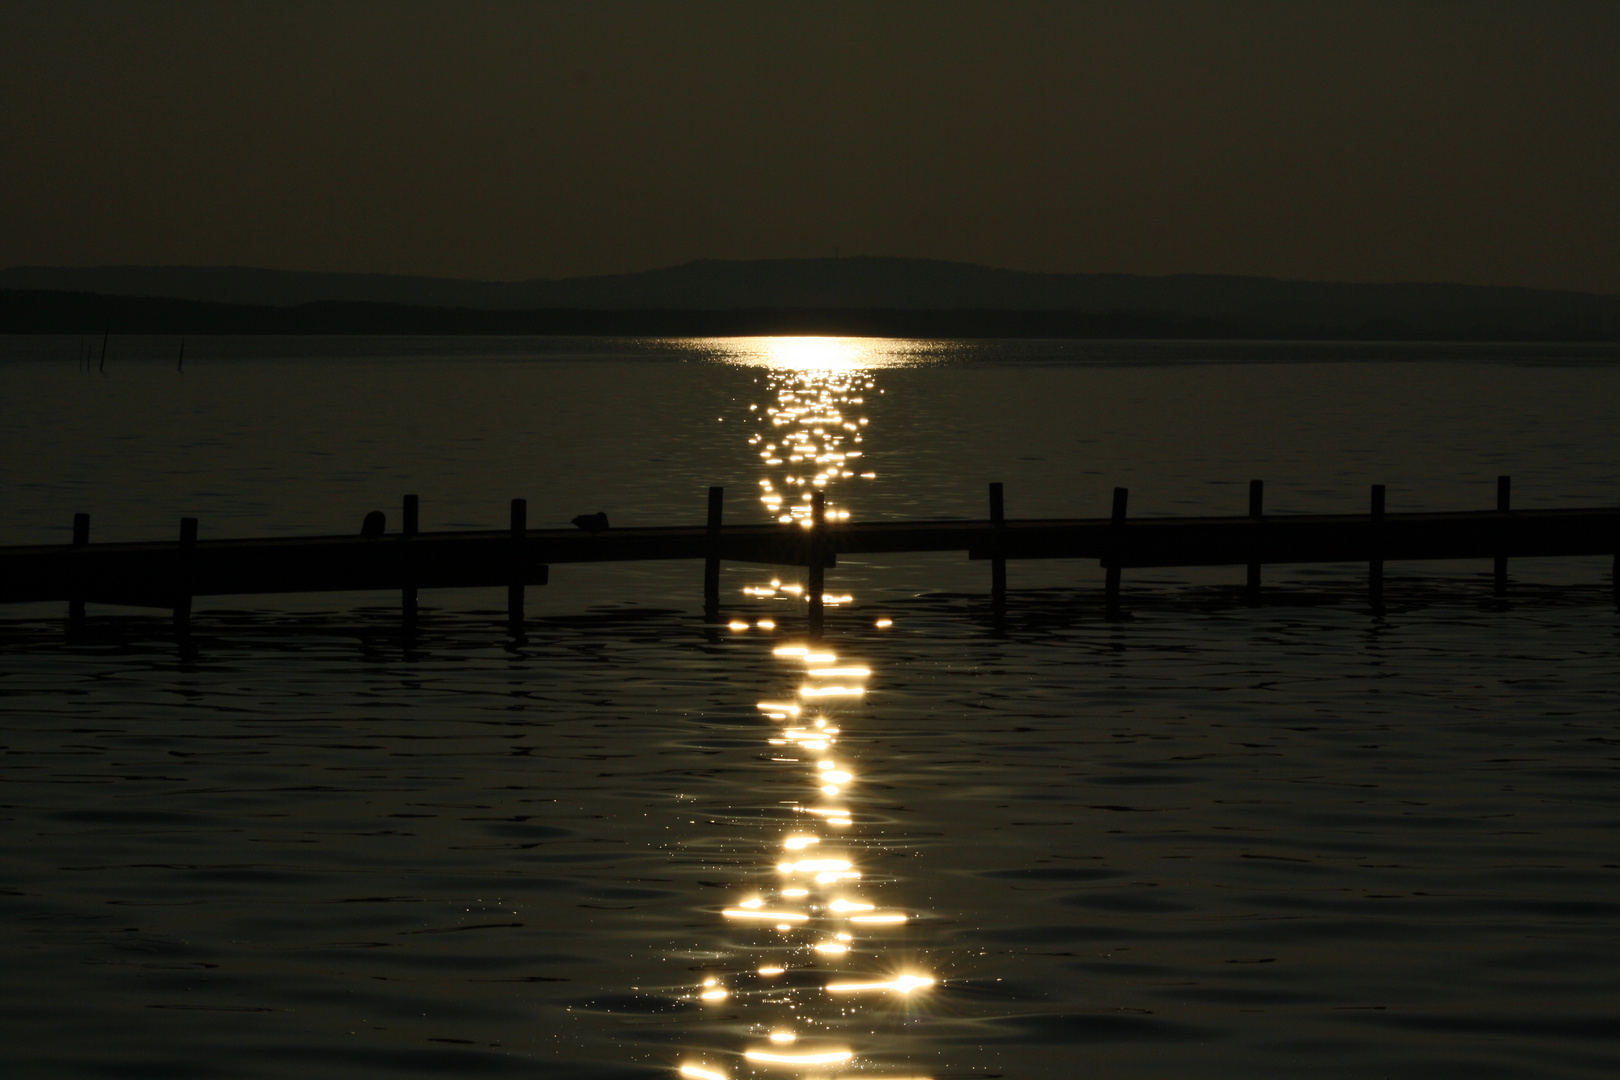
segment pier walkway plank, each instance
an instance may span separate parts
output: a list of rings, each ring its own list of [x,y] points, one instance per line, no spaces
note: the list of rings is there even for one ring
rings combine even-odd
[[[47,545],[0,548],[0,602],[62,600],[172,607],[180,596],[532,585],[546,584],[549,566],[572,563],[699,559],[791,566],[835,566],[838,555],[963,551],[972,559],[1085,558],[1120,568],[1604,555],[1620,552],[1620,509],[1579,509],[1258,517],[1088,519],[830,523],[815,529],[781,524],[616,528],[594,534],[572,529],[501,530],[390,535]]]

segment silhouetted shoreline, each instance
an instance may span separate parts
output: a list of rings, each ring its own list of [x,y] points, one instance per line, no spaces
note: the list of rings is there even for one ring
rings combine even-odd
[[[1572,325],[1533,327],[1485,323],[1458,332],[1400,320],[1369,320],[1353,325],[1309,325],[1193,317],[1137,311],[766,307],[717,310],[661,309],[552,309],[500,310],[339,301],[280,306],[227,304],[159,297],[136,297],[47,290],[0,290],[0,334],[100,334],[110,325],[115,334],[222,334],[659,336],[824,335],[938,338],[1114,338],[1129,339],[1535,341],[1620,342],[1620,327],[1603,330]]]

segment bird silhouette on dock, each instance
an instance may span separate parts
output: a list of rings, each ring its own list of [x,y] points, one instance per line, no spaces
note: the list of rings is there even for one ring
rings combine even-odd
[[[582,514],[571,519],[571,523],[577,527],[593,535],[597,534],[609,528],[608,518],[605,512],[598,512],[594,514]]]

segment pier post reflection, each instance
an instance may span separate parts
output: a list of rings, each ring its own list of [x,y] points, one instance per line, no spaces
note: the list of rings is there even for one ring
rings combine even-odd
[[[414,494],[407,494],[403,497],[402,520],[402,535],[406,538],[415,538],[419,532],[419,497]],[[408,584],[401,591],[401,604],[402,620],[408,630],[414,628],[419,612],[419,599],[418,588],[413,584]]]
[[[74,593],[69,602],[68,636],[71,641],[81,639],[85,629],[86,603],[84,590],[82,584],[82,570],[75,574],[76,579]],[[87,547],[89,543],[89,515],[85,513],[75,513],[73,518],[72,539],[72,547],[77,548]]]
[[[997,554],[991,561],[992,589],[992,603],[999,613],[1004,608],[1006,597],[1006,561],[1002,554],[1004,549],[999,538],[996,547]],[[992,482],[989,486],[989,518],[993,527],[998,530],[1005,530],[1004,491],[1002,482]]]
[[[719,600],[720,569],[719,542],[723,519],[724,487],[712,486],[708,490],[708,499],[706,529],[707,554],[705,560],[704,589],[704,617],[707,622],[716,622],[720,619]]]
[[[815,491],[812,497],[812,510],[811,525],[812,539],[807,577],[808,631],[811,638],[818,639],[822,635],[825,600],[825,554],[826,504],[824,491]]]
[[[527,525],[526,500],[517,498],[511,500],[509,530],[512,547],[511,557],[511,580],[507,590],[507,615],[509,631],[514,638],[522,637],[525,621],[525,588],[523,575],[524,547]]]

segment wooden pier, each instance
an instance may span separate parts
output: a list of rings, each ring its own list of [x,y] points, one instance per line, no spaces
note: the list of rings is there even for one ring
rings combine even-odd
[[[91,543],[88,515],[75,515],[72,544],[0,547],[0,602],[67,601],[71,621],[82,621],[86,602],[168,608],[184,628],[195,596],[398,589],[405,617],[414,617],[421,588],[506,587],[512,622],[522,623],[526,587],[546,585],[551,566],[574,563],[701,559],[705,562],[704,597],[707,615],[719,618],[719,566],[724,561],[806,568],[811,632],[820,628],[825,573],[841,555],[961,551],[970,559],[991,561],[991,597],[1004,601],[1008,559],[1097,559],[1105,571],[1104,601],[1109,615],[1119,615],[1122,573],[1135,568],[1246,566],[1249,594],[1258,601],[1263,565],[1365,562],[1370,600],[1379,602],[1385,561],[1491,559],[1496,592],[1507,588],[1507,559],[1528,557],[1609,555],[1615,558],[1615,583],[1620,586],[1620,508],[1583,508],[1516,511],[1509,508],[1509,478],[1500,477],[1496,509],[1468,512],[1386,513],[1384,487],[1372,487],[1367,513],[1266,517],[1260,481],[1250,483],[1248,514],[1229,517],[1130,518],[1125,488],[1115,489],[1110,517],[1082,519],[1008,519],[1001,484],[991,484],[988,521],[828,522],[820,492],[807,524],[723,524],[723,489],[711,488],[705,525],[613,528],[594,533],[573,529],[529,529],[525,501],[513,500],[507,530],[419,533],[417,498],[405,497],[402,531],[387,535],[381,512],[368,513],[360,535],[257,539],[200,539],[196,518],[183,518],[174,542]]]

